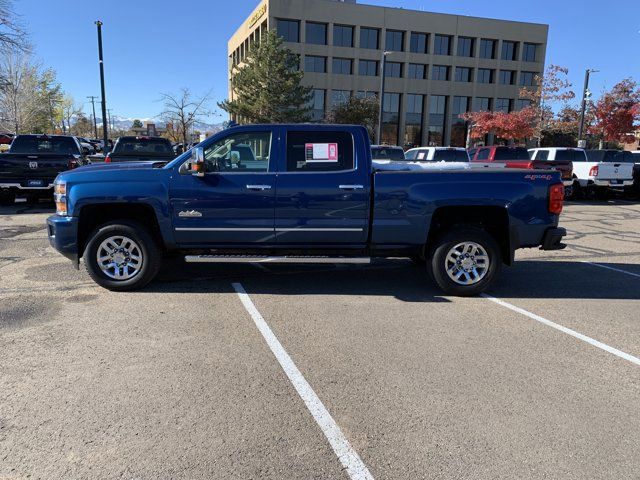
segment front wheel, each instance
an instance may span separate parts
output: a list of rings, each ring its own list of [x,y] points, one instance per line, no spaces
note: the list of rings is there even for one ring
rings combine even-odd
[[[478,295],[489,287],[501,269],[502,261],[499,246],[491,235],[479,228],[471,227],[458,227],[443,236],[435,243],[432,249],[432,254],[428,263],[429,272],[439,287],[448,294],[458,296],[471,296]]]
[[[113,291],[129,291],[139,289],[148,284],[157,274],[161,265],[162,253],[151,235],[144,226],[134,222],[121,221],[102,225],[93,232],[88,241],[83,255],[86,268],[92,279],[101,286]]]

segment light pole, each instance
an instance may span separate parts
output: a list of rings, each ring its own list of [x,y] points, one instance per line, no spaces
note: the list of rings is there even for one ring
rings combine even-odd
[[[381,144],[381,136],[383,116],[383,107],[385,84],[386,61],[386,57],[392,52],[384,50],[382,54],[381,61],[381,66],[380,70],[381,76],[380,95],[379,100],[379,112],[378,123],[376,131],[376,144]]]
[[[100,75],[101,87],[102,107],[103,131],[103,143],[106,153],[108,142],[108,130],[107,121],[106,100],[104,76],[103,50],[102,47],[102,22],[98,20],[95,23],[97,27],[99,62]]]
[[[583,135],[585,118],[587,98],[589,93],[588,87],[589,87],[590,74],[592,73],[599,72],[599,70],[591,69],[587,69],[585,72],[585,76],[583,94],[582,99],[580,121],[578,135],[578,148],[586,148],[586,142],[583,142]]]

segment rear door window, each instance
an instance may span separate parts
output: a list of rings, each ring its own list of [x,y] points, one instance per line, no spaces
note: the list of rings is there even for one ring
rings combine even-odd
[[[467,152],[463,150],[456,150],[456,162],[469,162],[469,157]]]
[[[355,166],[354,161],[354,144],[352,134],[342,131],[288,131],[287,136],[287,144],[286,148],[287,158],[287,172],[328,172],[353,170]]]
[[[451,162],[458,161],[456,156],[456,150],[436,150],[434,154],[434,161],[438,161]]]
[[[557,150],[556,153],[555,160],[558,161],[573,161],[574,157],[573,151],[569,150]]]

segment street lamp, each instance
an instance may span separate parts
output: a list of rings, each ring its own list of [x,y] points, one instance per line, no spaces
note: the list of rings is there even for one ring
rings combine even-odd
[[[590,74],[593,73],[599,72],[599,70],[591,69],[587,69],[585,73],[584,87],[583,92],[581,108],[581,112],[579,128],[578,137],[578,148],[585,148],[587,143],[583,141],[583,136],[585,117],[587,98],[590,94],[588,88],[589,86]]]
[[[384,50],[382,54],[381,61],[381,70],[380,68],[381,76],[380,94],[379,101],[379,114],[378,123],[376,131],[376,144],[380,144],[381,142],[382,121],[383,113],[383,105],[385,85],[386,57],[393,52]]]
[[[104,76],[103,50],[102,45],[102,22],[98,20],[95,23],[97,27],[98,44],[99,62],[100,76],[101,86],[102,108],[103,142],[106,154],[107,147],[108,143],[108,130],[107,121],[106,100]]]

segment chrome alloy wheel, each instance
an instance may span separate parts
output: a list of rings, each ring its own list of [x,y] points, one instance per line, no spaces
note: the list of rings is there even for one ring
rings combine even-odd
[[[114,280],[129,280],[139,273],[143,265],[143,255],[142,250],[134,240],[124,236],[111,236],[104,240],[97,249],[96,257],[98,266],[105,275]]]
[[[473,242],[464,242],[458,244],[451,248],[447,254],[445,261],[445,266],[448,276],[456,283],[460,285],[474,285],[481,281],[486,275],[490,266],[490,259],[484,247],[477,243]]]

